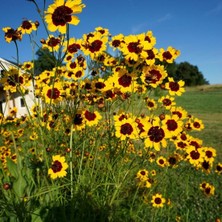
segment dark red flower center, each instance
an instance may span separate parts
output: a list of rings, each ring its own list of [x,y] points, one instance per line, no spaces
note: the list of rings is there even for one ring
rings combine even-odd
[[[146,175],[146,172],[145,171],[141,171],[140,174],[144,176]]]
[[[193,125],[195,128],[200,128],[200,123],[198,122],[194,122]]]
[[[54,173],[60,172],[62,168],[62,166],[61,161],[60,163],[57,159],[56,161],[54,161],[51,167],[51,169],[52,169]]]
[[[28,21],[26,20],[24,21],[23,21],[21,26],[23,29],[27,29],[28,30],[32,28],[32,24]]]
[[[157,162],[159,162],[159,164],[163,165],[164,164],[164,160],[162,159],[161,159]]]
[[[172,120],[168,120],[166,123],[167,125],[167,129],[170,131],[175,131],[176,130],[178,126],[176,121],[171,119]]]
[[[69,53],[75,53],[82,47],[78,44],[74,43],[70,45],[69,45],[67,49]]]
[[[76,114],[74,118],[73,123],[76,125],[81,125],[83,121],[83,119],[81,115],[82,114]]]
[[[60,39],[53,37],[51,37],[48,42],[47,44],[49,45],[47,46],[54,47],[60,43]]]
[[[209,150],[208,149],[205,153],[208,158],[211,158],[213,155],[213,153]]]
[[[106,85],[102,82],[96,82],[95,85],[96,89],[103,89],[105,86]]]
[[[141,53],[142,50],[140,46],[139,48],[139,42],[130,42],[127,47],[128,47],[129,52],[138,54]]]
[[[96,119],[96,117],[95,113],[87,111],[85,113],[85,117],[88,121],[92,121]]]
[[[197,151],[194,150],[190,152],[190,155],[193,160],[195,160],[199,159],[200,155],[201,154]]]
[[[146,59],[150,59],[151,60],[155,58],[155,54],[154,54],[153,50],[148,50],[146,51],[147,55]]]
[[[82,75],[82,71],[77,71],[75,74],[76,78],[80,78]]]
[[[179,91],[180,87],[178,83],[176,82],[169,82],[169,86],[171,91]]]
[[[186,143],[185,143],[181,141],[182,142],[179,142],[177,143],[178,147],[182,148],[182,149],[186,147]]]
[[[164,59],[166,60],[170,60],[172,58],[172,54],[168,51],[166,51],[162,54]]]
[[[156,197],[154,201],[156,205],[157,204],[161,204],[162,200],[160,199],[162,198]]]
[[[149,129],[148,134],[149,137],[152,142],[157,142],[157,143],[159,142],[164,138],[165,134],[163,130],[163,129],[158,126],[153,126]]]
[[[154,103],[152,101],[148,101],[147,106],[151,108],[154,107]]]
[[[132,77],[128,75],[125,74],[118,79],[119,84],[123,86],[124,87],[129,87],[130,86],[132,81]]]
[[[162,103],[163,101],[163,105],[168,106],[172,104],[172,101],[170,99],[164,98],[166,99],[163,99]]]
[[[114,47],[118,47],[120,45],[121,41],[119,40],[113,40],[112,43],[113,48]]]
[[[63,26],[67,24],[65,23],[71,22],[72,18],[71,16],[73,11],[72,10],[72,9],[64,5],[57,7],[53,13],[52,16],[52,21],[55,26]]]
[[[133,133],[133,128],[130,123],[126,123],[122,125],[121,124],[121,129],[120,130],[121,134],[125,135],[128,134],[126,135],[131,135],[132,131]]]
[[[56,99],[59,98],[60,94],[60,91],[56,88],[52,88],[54,89],[49,89],[47,93],[47,97],[52,99]]]
[[[95,53],[93,52],[98,52],[100,49],[102,45],[102,41],[98,40],[96,40],[92,42],[90,46],[89,44],[89,48],[90,52]]]

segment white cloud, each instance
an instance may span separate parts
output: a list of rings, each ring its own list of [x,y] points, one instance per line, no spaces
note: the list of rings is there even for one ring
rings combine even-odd
[[[172,19],[173,16],[169,13],[167,13],[167,14],[159,18],[154,22],[145,22],[135,25],[131,28],[131,32],[134,34],[141,32],[142,32],[148,28],[148,27],[150,28],[155,26],[168,20]]]
[[[141,23],[136,25],[131,28],[131,32],[134,34],[138,33],[139,32],[144,31],[148,25],[148,23],[144,22],[145,23]]]
[[[169,13],[167,13],[167,14],[161,17],[156,21],[159,23],[161,23],[171,19],[172,17],[173,16]]]

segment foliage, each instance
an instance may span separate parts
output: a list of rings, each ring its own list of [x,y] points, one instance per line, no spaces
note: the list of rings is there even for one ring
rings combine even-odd
[[[210,83],[204,78],[203,74],[199,71],[198,67],[191,64],[187,62],[182,62],[180,63],[173,63],[167,66],[167,71],[168,69],[169,76],[173,77],[176,80],[182,80],[184,81],[186,86],[192,86],[205,85]]]
[[[20,66],[5,71],[5,75],[1,82],[8,97],[19,94],[23,99],[26,93],[34,93],[34,106],[30,108],[26,100],[27,116],[20,116],[15,106],[9,112],[0,115],[0,155],[1,159],[0,178],[3,189],[0,190],[0,214],[3,221],[175,221],[213,221],[222,219],[221,186],[222,163],[217,161],[217,152],[215,148],[204,145],[204,141],[192,135],[192,132],[199,132],[205,128],[203,122],[176,104],[176,98],[181,96],[185,91],[183,80],[177,81],[168,75],[165,64],[172,64],[179,55],[180,51],[170,46],[166,49],[155,49],[156,39],[151,31],[137,35],[125,36],[121,34],[112,37],[108,29],[100,27],[78,39],[69,36],[71,25],[78,25],[79,19],[76,14],[81,13],[85,6],[81,1],[57,0],[45,10],[41,10],[35,0],[31,0],[39,11],[48,35],[38,52],[47,47],[50,53],[46,53],[54,62],[49,70],[44,70],[36,77],[33,61],[26,61]],[[15,42],[17,56],[19,53],[17,44],[26,34],[30,35],[37,30],[39,23],[26,20],[16,30],[9,27],[3,28],[6,42]],[[107,53],[108,46],[118,53],[117,58]]]

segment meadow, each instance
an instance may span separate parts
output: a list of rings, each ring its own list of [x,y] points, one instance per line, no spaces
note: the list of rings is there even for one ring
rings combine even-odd
[[[179,50],[171,46],[166,49],[156,47],[156,39],[151,31],[135,35],[125,36],[121,34],[114,36],[105,28],[99,27],[77,39],[69,36],[70,27],[79,23],[78,15],[86,7],[81,1],[57,0],[46,9],[46,0],[42,9],[35,0],[31,0],[40,14],[47,36],[37,44],[33,38],[40,23],[25,19],[17,29],[9,27],[3,28],[6,42],[14,44],[17,57],[17,66],[4,70],[1,85],[7,96],[6,101],[16,93],[23,98],[26,93],[30,93],[29,86],[33,86],[34,98],[34,106],[29,108],[24,99],[24,104],[27,109],[27,115],[19,117],[17,107],[12,107],[9,113],[0,113],[0,180],[2,189],[0,189],[0,219],[5,222],[46,222],[51,221],[100,222],[173,222],[209,222],[222,220],[222,196],[221,121],[222,95],[221,86],[206,86],[186,88],[183,80],[177,81],[167,75],[166,64],[174,62],[180,54]],[[31,60],[20,64],[18,43],[28,34],[30,43],[42,49],[47,49],[55,58],[54,68],[35,75],[35,63]],[[106,52],[111,48],[116,52],[112,54]]]

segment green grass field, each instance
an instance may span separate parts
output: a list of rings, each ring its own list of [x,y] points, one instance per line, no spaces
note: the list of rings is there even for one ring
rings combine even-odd
[[[217,149],[218,153],[218,157],[221,162],[222,158],[222,85],[210,85],[208,86],[201,86],[197,87],[187,88],[185,93],[181,97],[177,97],[177,105],[181,106],[187,110],[190,114],[202,120],[205,126],[205,129],[195,134],[199,137],[197,138],[203,139],[205,146],[211,146]]]

